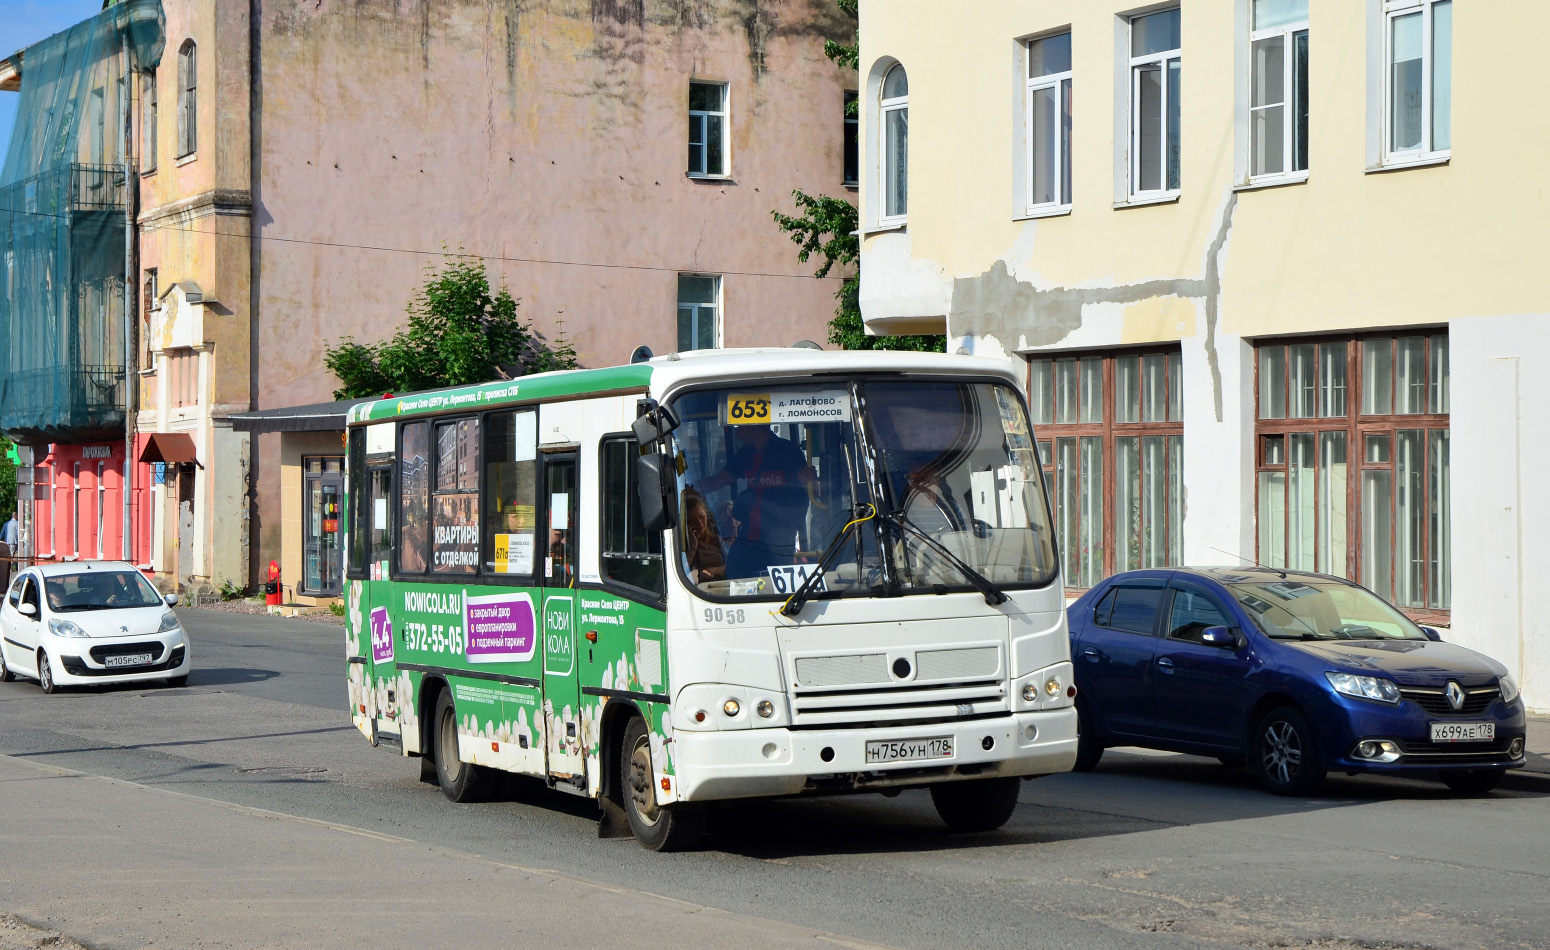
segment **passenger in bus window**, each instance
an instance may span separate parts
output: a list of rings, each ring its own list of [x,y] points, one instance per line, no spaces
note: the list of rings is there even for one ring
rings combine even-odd
[[[698,493],[685,492],[685,553],[691,580],[696,583],[723,579],[725,575],[725,555],[722,548],[722,543],[704,500]]]
[[[793,563],[797,536],[804,524],[808,505],[807,486],[815,482],[815,473],[801,450],[792,442],[775,434],[767,425],[734,426],[733,430],[738,447],[731,455],[725,468],[691,487],[703,495],[720,490],[740,478],[746,482],[745,495],[738,498],[736,508],[747,507],[739,535],[726,556],[726,577],[736,578],[762,576],[768,566]]]
[[[561,586],[571,586],[573,575],[573,566],[567,529],[553,528],[550,531],[549,549],[550,567],[547,576],[557,579]]]

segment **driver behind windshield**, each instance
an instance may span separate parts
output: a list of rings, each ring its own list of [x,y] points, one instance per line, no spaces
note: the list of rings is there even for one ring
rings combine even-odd
[[[801,450],[792,442],[775,434],[768,425],[739,425],[732,429],[738,447],[733,451],[725,468],[686,488],[707,496],[743,478],[747,487],[737,501],[740,528],[726,555],[725,576],[730,578],[762,576],[768,566],[793,564],[798,535],[804,525],[808,506],[807,487],[815,482],[815,474]]]

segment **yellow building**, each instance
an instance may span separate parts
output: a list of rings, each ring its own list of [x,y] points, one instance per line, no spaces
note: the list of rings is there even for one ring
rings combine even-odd
[[[1550,453],[1532,408],[1550,399],[1550,268],[1544,263],[1544,170],[1550,118],[1522,104],[1550,8],[1527,0],[1218,0],[1137,6],[1090,0],[980,0],[964,5],[916,0],[862,0],[861,308],[872,333],[947,332],[950,346],[1023,363],[1054,500],[1067,587],[1079,590],[1120,569],[1245,561],[1341,574],[1361,581],[1453,639],[1507,663],[1532,707],[1550,708],[1550,592],[1532,579],[1550,563],[1531,531],[1550,517],[1533,486]]]

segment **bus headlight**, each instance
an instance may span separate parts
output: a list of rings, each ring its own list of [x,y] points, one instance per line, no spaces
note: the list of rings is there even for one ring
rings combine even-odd
[[[775,709],[774,704],[768,700],[760,700],[755,707],[757,713],[761,718],[768,719],[774,715]]]
[[[741,706],[737,699],[727,699],[723,704],[722,708],[724,713],[727,717],[736,717],[741,710]]]
[[[688,685],[678,692],[673,704],[673,723],[675,728],[690,732],[725,731],[786,726],[789,721],[788,705],[780,691],[732,684],[701,684]]]

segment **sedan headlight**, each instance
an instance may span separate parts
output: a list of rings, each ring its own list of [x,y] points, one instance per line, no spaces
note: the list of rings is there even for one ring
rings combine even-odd
[[[1400,692],[1395,683],[1388,679],[1335,672],[1325,672],[1326,679],[1337,692],[1344,695],[1392,704],[1397,704],[1400,700]]]
[[[49,619],[48,624],[50,632],[59,637],[78,638],[86,638],[90,635],[82,628],[71,620]]]
[[[156,633],[167,633],[179,629],[180,623],[175,613],[169,610],[165,612],[158,629]]]
[[[1508,704],[1512,703],[1518,698],[1520,690],[1513,677],[1509,674],[1505,674],[1499,678],[1499,686],[1501,693],[1501,701]]]

